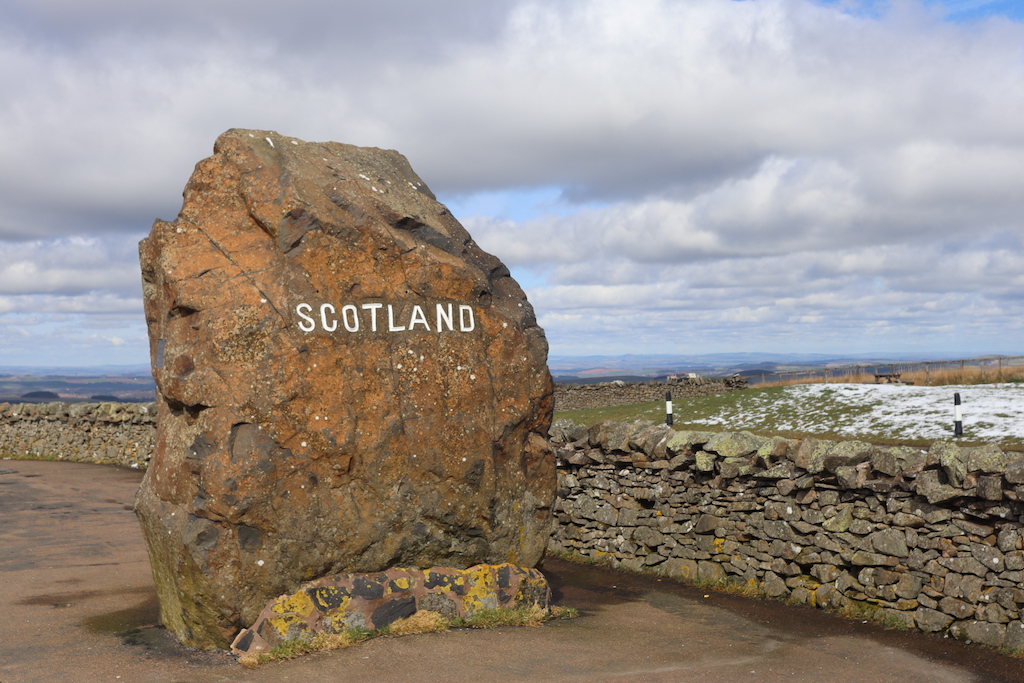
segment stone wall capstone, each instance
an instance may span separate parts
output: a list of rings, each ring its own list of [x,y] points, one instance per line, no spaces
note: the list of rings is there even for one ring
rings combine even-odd
[[[924,450],[902,446],[884,447],[856,441],[835,442],[810,438],[800,441],[741,433],[679,431],[645,422],[631,424],[604,422],[586,428],[558,420],[551,431],[558,458],[557,528],[548,550],[602,560],[615,567],[711,583],[729,581],[761,589],[767,596],[809,605],[866,614],[928,632],[946,632],[958,638],[1013,650],[1024,650],[1024,547],[1022,541],[1024,514],[1024,457],[989,445],[967,449],[943,440]]]

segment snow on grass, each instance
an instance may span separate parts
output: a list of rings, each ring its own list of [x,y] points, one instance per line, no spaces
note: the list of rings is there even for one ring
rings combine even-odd
[[[953,399],[955,391],[961,394],[964,438],[994,442],[1024,439],[1024,384],[1004,384],[945,386],[916,386],[889,384],[810,384],[785,387],[781,392],[744,393],[733,405],[723,407],[714,414],[694,421],[734,429],[761,429],[813,433],[831,433],[847,437],[878,436],[896,439],[944,439],[953,437]]]

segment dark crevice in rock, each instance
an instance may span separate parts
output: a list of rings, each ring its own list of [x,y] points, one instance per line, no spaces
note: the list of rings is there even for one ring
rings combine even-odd
[[[492,269],[488,276],[488,280],[493,283],[499,279],[511,277],[511,274],[508,268],[504,264],[500,263]]]
[[[174,416],[179,417],[186,415],[193,420],[197,418],[203,411],[208,410],[211,406],[200,404],[189,405],[169,397],[165,396],[163,397],[167,404],[169,409]]]
[[[481,459],[477,459],[465,474],[464,481],[469,485],[475,489],[478,489],[486,470],[486,463]]]
[[[442,233],[413,216],[407,216],[400,219],[393,224],[394,228],[406,231],[413,235],[417,240],[455,256],[460,256],[464,250],[461,242]]]
[[[180,304],[170,308],[168,315],[168,320],[173,320],[187,317],[199,312],[199,309]]]
[[[398,220],[393,224],[396,229],[411,231],[423,226],[425,224],[420,220],[418,216],[407,216]]]

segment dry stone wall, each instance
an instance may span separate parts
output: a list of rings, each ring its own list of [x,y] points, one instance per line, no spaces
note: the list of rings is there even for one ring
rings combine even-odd
[[[659,400],[664,400],[666,391],[671,391],[674,399],[713,395],[747,387],[746,379],[739,377],[715,378],[697,377],[699,378],[685,378],[668,382],[627,382],[620,380],[591,384],[556,384],[554,398],[556,411],[580,410],[641,403]]]
[[[793,440],[742,433],[676,432],[662,425],[603,422],[586,429],[560,420],[551,428],[558,459],[557,521],[548,551],[597,559],[623,569],[710,582],[725,580],[755,586],[770,596],[824,608],[872,611],[893,623],[1009,649],[1024,650],[1024,523],[1024,457],[990,446],[967,448],[939,441],[926,450],[906,447],[881,447],[857,441]],[[155,429],[152,404],[0,404],[0,452],[146,467]]]
[[[155,405],[131,403],[30,403],[16,404],[0,403],[0,452],[4,455],[28,455],[36,457],[145,468],[152,452],[155,432]]]
[[[602,560],[616,567],[693,580],[735,582],[763,590],[769,597],[863,614],[929,632],[941,632],[994,647],[1024,650],[1024,551],[1022,545],[1024,458],[991,446],[964,449],[951,442],[937,442],[927,450],[905,447],[880,447],[858,441],[791,440],[745,433],[675,432],[664,426],[603,422],[586,429],[561,420],[551,430],[558,449],[559,493],[556,505],[558,524],[548,550]]]

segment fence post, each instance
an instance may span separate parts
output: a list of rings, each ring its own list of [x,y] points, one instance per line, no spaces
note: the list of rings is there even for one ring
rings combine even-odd
[[[954,436],[958,437],[963,435],[961,405],[961,398],[958,392],[954,394]]]
[[[673,426],[673,415],[672,396],[670,391],[667,391],[665,395],[666,405],[666,420],[665,424],[669,426]]]

